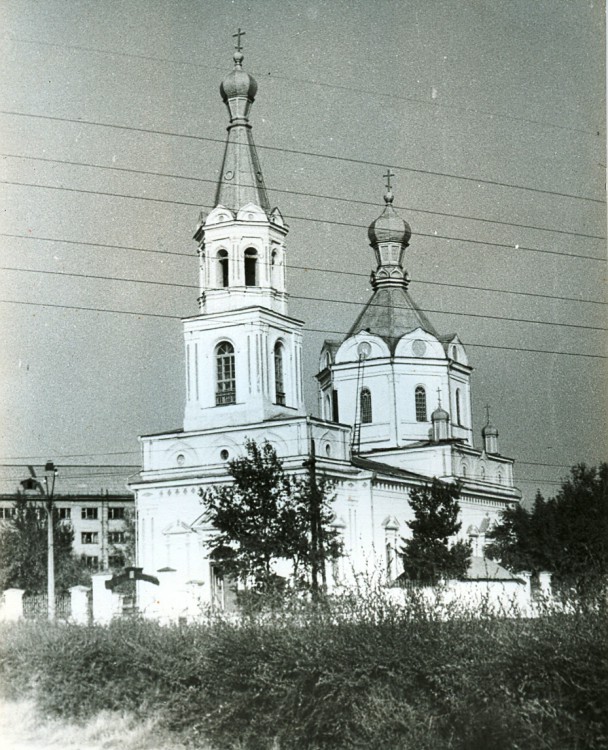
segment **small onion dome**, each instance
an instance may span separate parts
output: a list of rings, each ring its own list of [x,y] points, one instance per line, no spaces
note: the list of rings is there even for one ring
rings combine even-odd
[[[442,421],[449,422],[449,416],[448,412],[444,410],[440,405],[431,415],[431,420],[434,422],[438,421]]]
[[[488,422],[482,429],[482,437],[498,437],[498,431],[495,426]]]
[[[240,97],[246,97],[249,101],[253,102],[257,91],[257,83],[251,75],[242,70],[242,62],[244,57],[242,53],[237,51],[233,57],[235,66],[233,70],[224,80],[220,86],[220,93],[224,102],[227,103],[229,99]]]
[[[384,197],[386,206],[381,216],[372,222],[368,230],[368,235],[371,246],[376,247],[381,243],[395,243],[406,246],[408,245],[411,235],[411,227],[398,214],[392,205],[394,198],[392,191],[388,190]]]

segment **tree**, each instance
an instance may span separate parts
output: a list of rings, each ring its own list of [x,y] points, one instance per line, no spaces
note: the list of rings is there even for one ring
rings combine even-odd
[[[43,506],[32,501],[24,495],[18,494],[14,504],[14,516],[4,522],[0,531],[0,590],[12,587],[24,589],[29,593],[46,591],[47,581],[47,511]],[[72,553],[73,531],[71,525],[59,520],[58,514],[55,509],[53,516],[55,571],[55,583],[58,592],[65,592],[70,586],[86,582],[90,577],[83,562]]]
[[[571,468],[570,477],[564,481],[556,496],[547,500],[538,492],[532,510],[528,511],[519,505],[508,509],[502,514],[501,522],[491,533],[491,543],[486,550],[488,554],[514,572],[526,570],[536,573],[544,570],[554,573],[557,581],[574,584],[608,575],[608,463],[603,463],[597,468],[579,464]]]
[[[330,527],[332,513],[327,500],[328,486],[322,481],[317,483],[316,492],[308,478],[286,474],[274,448],[267,441],[260,446],[252,440],[245,443],[246,455],[228,462],[228,470],[233,481],[229,484],[200,491],[201,499],[217,532],[209,541],[212,556],[229,576],[243,580],[253,580],[255,588],[267,591],[276,581],[274,563],[281,558],[292,563],[294,577],[305,579],[310,570],[314,553],[310,531],[316,502],[317,530],[321,536],[318,548],[325,559],[334,559],[341,553],[336,531]]]
[[[460,493],[458,487],[442,483],[434,478],[432,484],[413,489],[410,494],[410,504],[414,512],[415,518],[407,523],[412,532],[412,537],[405,540],[401,551],[405,574],[407,578],[427,581],[435,585],[440,579],[459,578],[464,576],[468,569],[471,552],[470,542],[460,541],[451,544],[450,539],[462,528],[458,517],[460,510],[458,499]]]

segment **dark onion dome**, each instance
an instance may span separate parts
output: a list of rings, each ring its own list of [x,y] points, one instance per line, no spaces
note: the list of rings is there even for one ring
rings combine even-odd
[[[495,426],[488,422],[482,429],[482,434],[483,438],[491,436],[498,437],[498,431]]]
[[[220,86],[220,92],[223,100],[226,104],[230,98],[244,97],[253,102],[257,91],[257,83],[254,78],[242,69],[243,53],[236,51],[233,57],[235,65],[234,69],[228,74]]]
[[[408,223],[401,218],[392,205],[394,198],[392,191],[388,190],[384,197],[386,206],[381,216],[371,223],[368,230],[368,235],[371,246],[376,247],[381,243],[396,243],[402,245],[407,246],[411,237],[411,228]]]
[[[433,422],[438,421],[445,421],[445,422],[449,421],[449,416],[448,412],[444,410],[440,405],[431,415],[431,419]]]

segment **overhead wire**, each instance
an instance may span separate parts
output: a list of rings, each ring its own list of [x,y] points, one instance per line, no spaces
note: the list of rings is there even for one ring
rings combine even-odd
[[[71,118],[16,111],[2,109],[0,114],[11,116],[62,122],[143,133],[201,141],[220,143],[224,144],[226,140],[213,137],[196,135],[192,134],[117,124],[79,118]],[[393,164],[391,168],[413,173],[429,175],[475,183],[479,186],[486,185],[526,191],[583,201],[604,204],[605,200],[597,198],[534,187],[521,185],[483,178]],[[262,144],[255,144],[258,149],[276,152],[362,165],[386,168],[386,163],[337,155]]]
[[[0,270],[15,272],[29,273],[74,278],[79,278],[145,284],[177,288],[198,289],[198,285],[153,280],[133,279],[122,277],[37,269],[32,269],[10,266],[0,266]],[[448,310],[441,310],[418,307],[420,311],[424,313],[453,315],[465,317],[477,318],[522,323],[543,325],[599,331],[607,331],[606,327],[552,321],[548,321],[492,315],[487,313],[481,314]],[[291,299],[320,302],[324,303],[362,306],[359,301],[290,294]],[[409,309],[402,305],[388,305],[369,301],[366,306],[390,309]]]
[[[161,177],[217,185],[217,179],[207,178],[122,167],[46,157],[0,152],[0,157],[89,168],[132,174]],[[504,226],[511,228],[520,228],[591,239],[606,240],[606,236],[583,233],[555,227],[547,227],[519,223],[513,220],[507,221],[446,212],[401,205],[393,204],[394,209],[415,213],[419,213],[473,221]],[[345,197],[279,188],[266,185],[266,189],[272,192],[319,199],[358,205],[364,205],[377,208],[380,203],[349,197]]]
[[[111,192],[61,186],[47,185],[7,180],[0,180],[0,184],[4,184],[31,188],[64,191],[88,195],[98,195],[112,198],[140,200],[141,201],[193,207],[213,209],[211,205],[191,202]],[[429,233],[417,232],[416,236],[429,238],[437,240],[447,240],[484,246],[506,248],[511,251],[540,253],[572,259],[585,259],[605,263],[608,259],[600,257],[575,253],[568,253],[524,246],[481,240],[443,235],[436,233]],[[353,227],[367,230],[367,226],[351,222],[323,219],[307,216],[299,216],[292,214],[283,214],[285,218],[329,225]]]
[[[296,77],[270,71],[259,73],[254,69],[252,74],[262,75],[265,79],[272,78],[335,90],[352,92],[378,98],[385,98],[391,101],[403,101],[428,106],[434,109],[447,109],[469,114],[480,115],[494,119],[503,119],[511,121],[525,122],[543,127],[581,133],[595,137],[600,136],[599,132],[537,119],[499,112],[495,112],[472,107],[466,107],[404,95],[393,91],[385,93],[378,88],[369,90],[328,81],[317,81],[300,77]],[[103,55],[145,60],[149,62],[157,62],[180,66],[186,66],[206,70],[217,70],[223,72],[227,71],[227,65],[212,65],[208,63],[199,63],[192,60],[180,60],[136,53],[103,49],[81,45],[73,45],[13,36],[12,40],[18,43],[67,49]]]
[[[142,312],[93,307],[45,302],[35,302],[19,300],[0,299],[0,303],[70,310],[129,315],[141,318],[150,317],[175,320],[182,320],[187,317],[193,316],[182,316],[160,313]],[[524,352],[538,354],[545,354],[582,357],[597,359],[608,359],[606,355],[540,349],[534,348],[515,347],[493,344],[482,344],[462,341],[463,346],[479,348]],[[312,332],[344,336],[350,332],[341,330],[316,328],[309,326],[303,326],[301,330]]]
[[[124,245],[72,240],[61,238],[42,237],[37,235],[0,232],[0,236],[4,237],[87,247],[97,247],[170,256],[186,257],[192,259],[196,256],[194,251],[189,253],[174,251],[150,249]],[[454,283],[433,281],[422,278],[417,278],[415,283],[444,287],[505,294],[545,299],[603,305],[608,305],[605,301],[521,291]],[[299,265],[290,263],[287,270],[293,269],[326,274],[352,276],[369,279],[369,273],[326,268],[307,265]]]

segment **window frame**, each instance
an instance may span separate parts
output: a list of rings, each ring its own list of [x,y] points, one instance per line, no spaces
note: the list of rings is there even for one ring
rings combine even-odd
[[[286,397],[284,377],[284,347],[281,341],[279,339],[275,344],[273,351],[274,372],[275,380],[275,404],[285,406],[286,404]]]
[[[361,424],[371,424],[373,420],[372,393],[368,387],[363,387],[360,391],[359,398],[360,414]]]
[[[82,506],[81,509],[81,520],[98,520],[99,514],[99,508],[96,506]]]
[[[236,403],[236,374],[235,349],[233,345],[230,341],[225,340],[218,343],[215,349],[215,382],[216,406],[224,406]]]
[[[415,410],[416,422],[421,423],[428,422],[428,410],[425,386],[419,385],[415,389],[414,395],[415,397]]]

